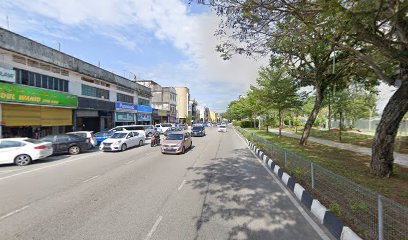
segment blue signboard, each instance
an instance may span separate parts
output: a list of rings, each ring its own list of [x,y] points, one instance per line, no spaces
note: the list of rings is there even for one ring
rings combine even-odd
[[[152,107],[148,106],[140,105],[137,106],[137,111],[139,112],[148,113],[152,113],[153,111]]]
[[[148,121],[150,122],[151,120],[151,116],[153,115],[146,113],[138,113],[137,115],[138,121]]]
[[[125,111],[135,111],[137,110],[137,106],[135,104],[119,102],[116,102],[116,110]]]

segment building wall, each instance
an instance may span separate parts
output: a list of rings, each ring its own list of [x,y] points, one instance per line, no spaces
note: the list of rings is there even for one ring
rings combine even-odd
[[[176,87],[177,97],[177,117],[180,119],[184,119],[188,117],[188,108],[190,95],[189,93],[189,89],[186,87]]]

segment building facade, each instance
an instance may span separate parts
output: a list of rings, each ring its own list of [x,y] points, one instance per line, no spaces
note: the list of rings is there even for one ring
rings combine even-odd
[[[186,121],[189,115],[189,107],[190,97],[189,88],[185,87],[175,87],[177,95],[177,119],[179,123],[186,123]]]
[[[117,124],[137,123],[137,105],[140,101],[144,104],[150,104],[151,94],[150,89],[113,73],[56,50],[4,29],[0,28],[0,35],[3,41],[0,42],[0,69],[2,77],[0,81],[0,108],[1,136],[42,136],[76,130],[87,130],[98,131],[111,128]],[[130,105],[122,108],[118,103]],[[148,116],[143,122],[148,122]]]
[[[154,110],[153,113],[153,122],[156,123],[165,123],[163,122],[175,123],[177,115],[177,95],[175,87],[163,87],[155,81],[149,80],[145,80],[137,82],[151,89],[152,97],[151,105]]]

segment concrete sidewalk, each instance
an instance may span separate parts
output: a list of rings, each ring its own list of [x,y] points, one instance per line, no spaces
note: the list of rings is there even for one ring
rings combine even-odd
[[[371,156],[371,148],[363,147],[356,145],[344,143],[341,143],[328,140],[319,138],[309,137],[307,142],[312,142],[337,148],[345,150],[353,151],[357,153],[365,154]],[[394,153],[394,163],[396,163],[403,166],[407,166],[408,168],[408,154],[402,154],[395,152]],[[284,131],[282,131],[282,135],[288,137],[290,137],[300,139],[301,135],[296,134]],[[276,134],[280,134],[278,129],[269,129],[269,132]]]

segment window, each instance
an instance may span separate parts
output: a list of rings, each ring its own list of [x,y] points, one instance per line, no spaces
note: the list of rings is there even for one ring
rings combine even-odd
[[[41,88],[48,88],[48,76],[43,75],[42,77],[41,84]]]
[[[87,96],[100,98],[105,99],[109,99],[109,91],[107,90],[94,87],[82,84],[82,95]]]
[[[150,104],[149,100],[144,99],[140,98],[138,98],[138,105],[140,105],[149,106]]]
[[[16,82],[25,85],[54,90],[60,91],[67,92],[69,91],[68,87],[69,85],[67,80],[56,78],[49,76],[20,69],[15,69],[16,71]]]
[[[36,72],[35,77],[35,86],[37,87],[41,87],[41,74],[37,74]]]
[[[133,103],[134,100],[133,96],[125,95],[126,94],[117,93],[117,101],[121,102],[132,103]]]
[[[48,77],[48,88],[50,89],[54,89],[54,78],[52,77]]]
[[[5,148],[20,147],[25,145],[24,143],[16,141],[4,140],[0,142],[0,148]]]
[[[28,77],[28,72],[24,70],[22,70],[21,73],[21,84],[28,85],[29,82]]]
[[[29,78],[28,83],[29,86],[34,86],[35,84],[34,73],[32,72],[28,72],[28,80]]]

